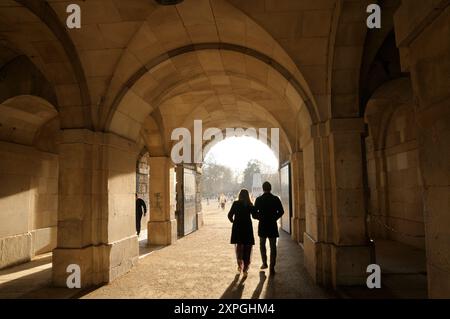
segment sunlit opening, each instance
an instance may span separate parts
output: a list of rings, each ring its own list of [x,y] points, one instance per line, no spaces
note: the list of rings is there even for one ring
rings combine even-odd
[[[252,160],[256,160],[260,162],[265,173],[275,173],[278,169],[278,161],[275,155],[272,151],[269,146],[257,139],[250,137],[244,136],[242,137],[233,137],[227,138],[213,146],[207,154],[205,158],[205,163],[213,163],[225,166],[236,172],[242,171],[247,167],[247,163]]]
[[[262,192],[262,182],[267,181],[271,182],[273,189],[277,190],[279,186],[278,165],[278,160],[273,151],[266,144],[255,138],[243,136],[244,137],[233,137],[227,138],[213,146],[206,155],[203,167],[203,172],[202,176],[203,184],[203,196],[213,198],[224,194],[228,197],[236,197],[240,189],[247,188],[253,197],[259,196]]]

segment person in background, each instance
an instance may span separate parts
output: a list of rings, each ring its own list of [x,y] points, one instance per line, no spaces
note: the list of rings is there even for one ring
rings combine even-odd
[[[224,211],[226,203],[227,200],[224,194],[221,194],[219,200],[219,204],[220,206]]]
[[[236,258],[238,266],[237,270],[238,274],[243,273],[245,278],[248,274],[248,270],[250,265],[252,248],[255,243],[251,216],[255,213],[254,207],[250,199],[248,191],[246,189],[242,189],[239,194],[237,201],[234,201],[228,214],[228,218],[233,225],[232,230],[230,243],[235,245]]]
[[[138,196],[137,192],[135,195],[136,201],[136,231],[138,236],[139,236],[141,229],[141,221],[143,214],[145,217],[147,210],[146,205],[144,200],[138,197]]]
[[[265,181],[262,186],[264,193],[255,200],[255,218],[259,220],[258,229],[258,235],[260,238],[260,251],[263,264],[262,263],[261,269],[268,269],[267,259],[266,244],[267,238],[269,239],[270,247],[270,274],[274,276],[277,254],[277,239],[279,236],[277,220],[281,218],[284,212],[280,199],[271,193],[271,183]]]

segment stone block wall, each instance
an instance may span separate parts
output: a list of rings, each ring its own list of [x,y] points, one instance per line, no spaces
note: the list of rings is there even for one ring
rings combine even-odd
[[[51,251],[56,245],[58,198],[58,155],[38,151],[30,147],[4,142],[0,142],[0,258],[0,268],[28,261],[35,255]]]
[[[420,171],[417,134],[418,127],[417,123],[410,78],[406,77],[387,82],[377,89],[367,104],[365,119],[369,129],[369,134],[366,140],[367,177],[369,190],[370,234],[371,238],[378,238],[391,239],[417,248],[424,249],[424,228],[423,189]]]
[[[388,200],[387,223],[394,231],[389,231],[388,238],[419,248],[424,249],[424,220],[422,194],[423,189],[421,183],[419,166],[418,165],[418,153],[415,126],[415,118],[411,108],[407,107],[403,107],[396,111],[387,128],[385,156],[386,160],[386,184]]]
[[[395,19],[397,44],[406,53],[401,61],[404,69],[410,71],[415,100],[417,104],[416,110],[417,134],[421,175],[424,191],[423,197],[424,202],[426,237],[428,294],[432,298],[450,298],[450,226],[450,159],[450,71],[450,6],[448,1],[440,0],[432,0],[418,3],[411,1],[402,1],[402,5],[396,14]]]

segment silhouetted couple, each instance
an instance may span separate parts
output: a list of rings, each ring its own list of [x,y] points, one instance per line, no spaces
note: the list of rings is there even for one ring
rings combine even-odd
[[[251,217],[259,221],[258,228],[258,235],[260,239],[260,251],[263,264],[260,269],[267,269],[269,266],[267,262],[267,258],[266,243],[268,238],[270,245],[270,274],[274,276],[277,253],[277,239],[279,235],[277,222],[284,212],[280,199],[271,193],[271,185],[268,181],[263,184],[264,194],[257,198],[254,206],[250,199],[249,193],[246,189],[242,189],[239,194],[238,200],[234,202],[228,214],[228,218],[233,224],[231,238],[231,244],[235,245],[238,268],[238,273],[243,272],[243,276],[247,276],[250,264],[252,248],[255,243]]]

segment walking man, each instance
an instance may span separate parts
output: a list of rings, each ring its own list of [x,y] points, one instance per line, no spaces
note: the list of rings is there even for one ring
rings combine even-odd
[[[275,269],[277,253],[277,239],[279,236],[277,220],[283,215],[284,211],[279,197],[275,196],[271,193],[271,183],[265,181],[262,186],[264,193],[256,199],[255,203],[256,217],[259,221],[258,228],[258,235],[260,238],[260,250],[263,263],[261,269],[268,269],[267,259],[266,242],[269,238],[270,250],[270,274],[275,275]]]
[[[141,220],[143,214],[145,217],[147,210],[146,205],[144,200],[138,197],[138,196],[137,192],[135,195],[136,201],[136,231],[138,236],[139,236],[141,229]]]

